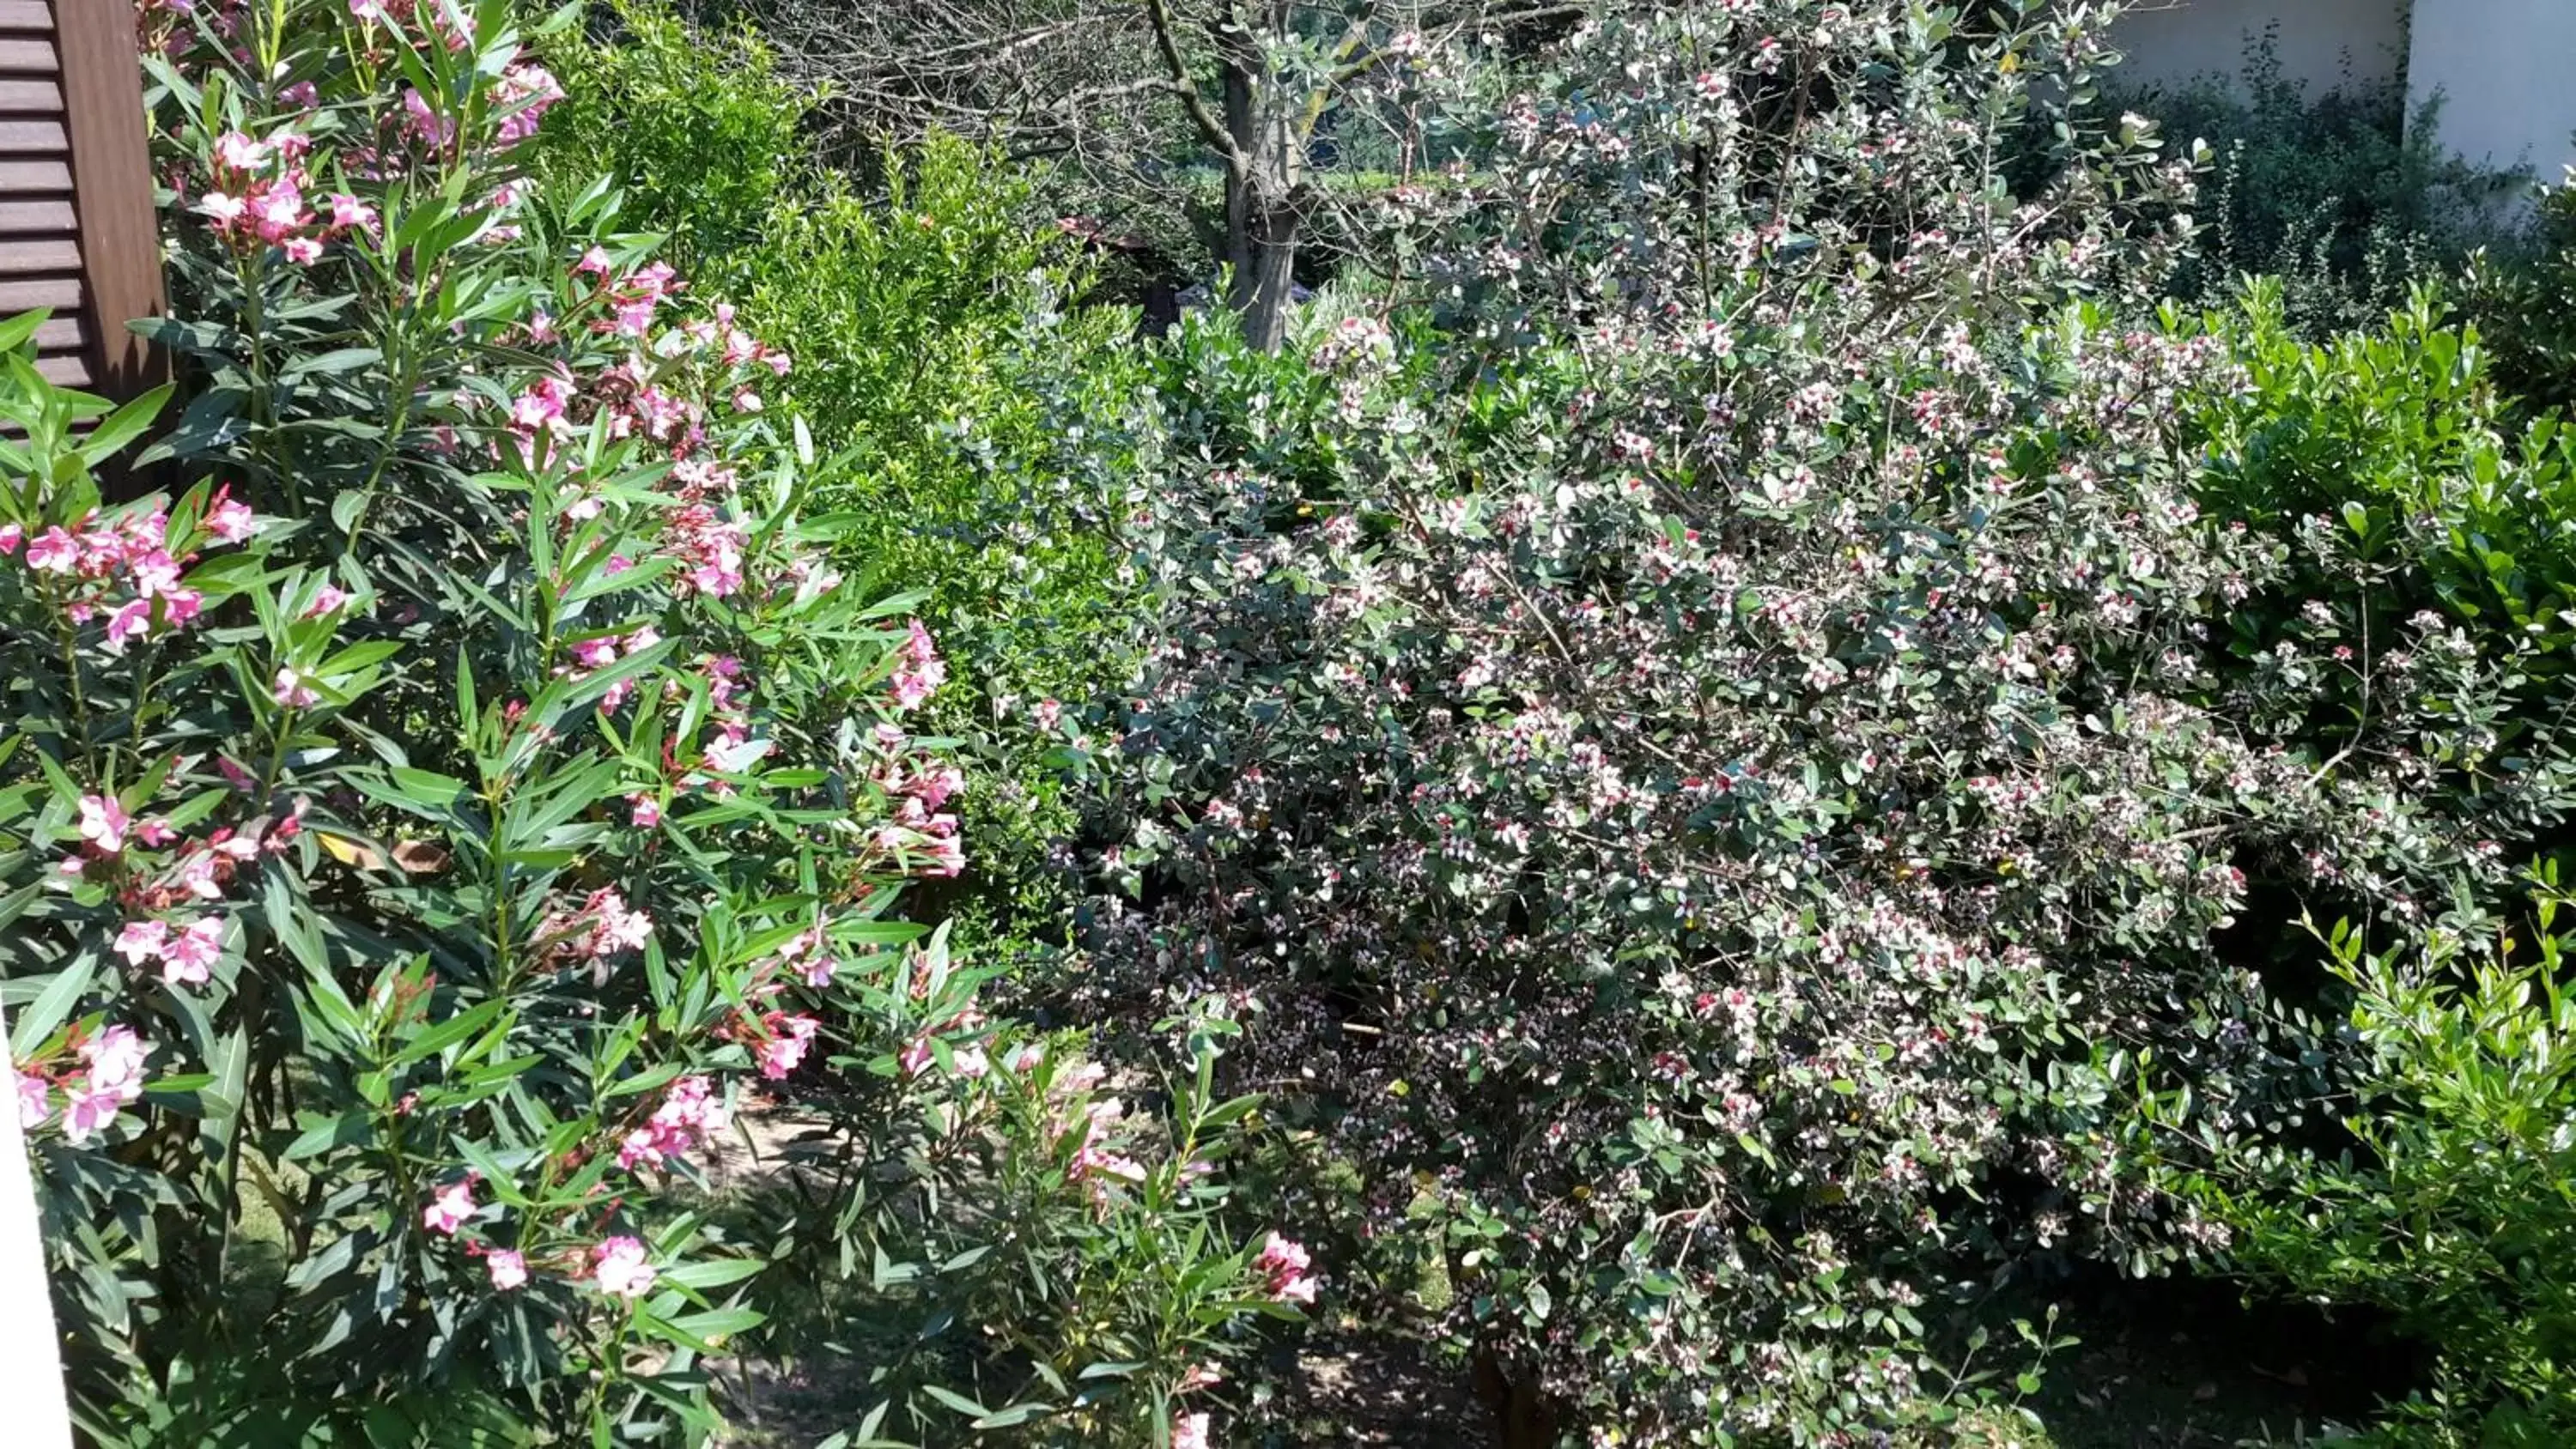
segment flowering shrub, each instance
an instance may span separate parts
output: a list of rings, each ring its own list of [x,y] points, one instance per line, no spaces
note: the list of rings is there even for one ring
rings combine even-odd
[[[10,716],[0,743],[0,909],[18,1108],[30,1131],[81,1416],[98,1441],[199,1443],[266,1430],[409,1440],[494,1421],[608,1440],[704,1438],[717,1417],[705,1356],[761,1329],[764,1258],[813,1252],[790,1273],[919,1264],[898,1304],[950,1380],[1040,1373],[1064,1390],[996,1423],[1074,1420],[1109,1440],[1157,1440],[1245,1314],[1268,1308],[1249,1249],[1212,1237],[1210,1169],[1243,1107],[1207,1095],[1218,1029],[1189,1034],[1198,1086],[1178,1120],[1133,1122],[1069,1085],[1079,1041],[1042,1040],[976,1009],[986,977],[885,913],[904,882],[964,868],[955,799],[970,786],[938,741],[908,730],[947,666],[901,598],[872,603],[829,562],[848,525],[810,507],[811,446],[763,425],[759,399],[792,364],[619,231],[605,187],[565,196],[529,186],[517,158],[557,89],[519,56],[506,5],[288,3],[145,8],[157,149],[171,194],[173,317],[149,330],[193,364],[195,396],[145,457],[205,478],[179,495],[107,501],[90,473],[153,424],[160,395],[113,414],[12,360],[0,404],[25,441],[0,445],[0,641]],[[698,1185],[740,1113],[774,1096],[798,1100],[829,1174],[820,1226],[763,1242],[703,1205]],[[958,1425],[966,1398],[923,1372],[887,1376],[873,1415]],[[973,1265],[986,1254],[1018,1270],[1018,1296],[1000,1295]],[[1125,1295],[1060,1305],[1054,1272]],[[1051,1164],[1048,1189],[997,1174],[994,1163]],[[40,318],[0,328],[20,350]]]
[[[2553,752],[2468,747],[2519,681],[2433,616],[2365,635],[2342,598],[2230,623],[2352,549],[2339,520],[2282,537],[2205,510],[2199,400],[2243,381],[2218,338],[2122,329],[2165,275],[2192,179],[2137,118],[2067,129],[2047,180],[2018,198],[1995,179],[2000,130],[2089,87],[2107,9],[1721,1],[1612,10],[1577,29],[1497,111],[1470,94],[1473,67],[1439,52],[1388,69],[1385,103],[1453,173],[1388,199],[1379,222],[1425,264],[1382,308],[1314,321],[1303,361],[1258,359],[1212,328],[1185,337],[1169,386],[1179,436],[1131,535],[1163,605],[1143,671],[1118,697],[1042,722],[1095,779],[1091,997],[1104,1016],[1166,991],[1255,998],[1266,1027],[1234,1064],[1251,1080],[1306,1082],[1301,1112],[1363,1186],[1355,1230],[1314,1252],[1325,1278],[1391,1304],[1427,1255],[1456,1292],[1418,1305],[1431,1327],[1601,1443],[1839,1443],[1958,1402],[1938,1335],[2000,1270],[2070,1253],[2150,1272],[2227,1229],[2156,1186],[2130,1145],[2132,1096],[2188,1090],[2192,1120],[2234,1131],[2307,1085],[2261,1009],[2273,903],[2296,891],[2417,926],[2459,890],[2499,890],[2497,854],[2558,817],[2567,779]]]

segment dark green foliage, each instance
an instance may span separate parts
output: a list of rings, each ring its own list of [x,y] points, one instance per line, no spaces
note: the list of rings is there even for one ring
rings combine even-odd
[[[2559,1045],[2570,1019],[2553,920],[2565,904],[2548,869],[2532,909],[2514,892],[2470,888],[2477,860],[2564,849],[2570,603],[2576,603],[2576,491],[2568,440],[2555,414],[2520,423],[2476,327],[2447,325],[2429,288],[2375,328],[2308,344],[2296,336],[2277,285],[2262,281],[2220,329],[2241,385],[2206,393],[2196,407],[2208,450],[2200,501],[2229,526],[2286,541],[2288,570],[2231,614],[2229,690],[2304,667],[2321,680],[2321,707],[2266,723],[2330,771],[2442,778],[2443,810],[2481,823],[2462,841],[2418,840],[2419,849],[2465,848],[2444,901],[2340,890],[2330,876],[2310,882],[2287,909],[2335,920],[2321,974],[2315,940],[2295,931],[2267,964],[2268,1005],[2242,1024],[2237,1074],[2304,1083],[2260,1117],[2197,1120],[2181,1096],[2144,1094],[2134,1144],[2172,1191],[2233,1234],[2210,1256],[2261,1292],[2386,1316],[2435,1357],[2431,1384],[2419,1393],[2397,1386],[2366,1442],[2393,1445],[2555,1446],[2576,1426],[2576,1397],[2561,1369],[2576,1311],[2568,1126],[2576,1086]],[[2373,762],[2362,737],[2376,715],[2424,709],[2430,724],[2408,751]]]
[[[2204,404],[2214,458],[2203,489],[2210,506],[2259,530],[2289,534],[2307,517],[2334,516],[2359,535],[2361,557],[2401,565],[2404,573],[2374,605],[2386,639],[2395,621],[2429,606],[2486,633],[2565,639],[2560,612],[2576,603],[2576,454],[2555,416],[2518,425],[2496,383],[2491,355],[2476,327],[2447,326],[2436,294],[2424,290],[2375,330],[2350,332],[2318,344],[2300,341],[2278,284],[2258,283],[2228,337],[2249,387]]]
[[[585,181],[605,169],[637,192],[637,218],[667,229],[676,261],[707,290],[721,290],[733,277],[706,267],[757,249],[766,221],[788,188],[805,175],[800,127],[811,103],[806,95],[774,74],[767,50],[751,31],[694,30],[650,3],[599,5],[586,32],[555,37],[545,56],[569,94],[542,132],[540,172],[564,182]]]
[[[2210,171],[2202,178],[2199,251],[2171,279],[2171,292],[2193,305],[2223,302],[2247,274],[2279,277],[2286,320],[2306,337],[2371,325],[2388,309],[2403,304],[2410,281],[2457,265],[2472,247],[2505,228],[2518,173],[2491,171],[2453,159],[2437,145],[2439,98],[2410,110],[2400,80],[2348,77],[2319,94],[2284,72],[2277,52],[2277,25],[2249,44],[2239,75],[2106,92],[2104,107],[2147,114],[2178,147],[2200,139],[2210,146]]]
[[[2476,256],[2464,277],[2464,306],[2488,340],[2498,386],[2534,407],[2563,410],[2576,405],[2576,189],[2564,185],[2550,190],[2536,207],[2531,245],[2521,251]]]
[[[2366,1438],[2370,1444],[2534,1449],[2565,1444],[2576,1431],[2576,1383],[2568,1369],[2576,1344],[2576,1194],[2569,1185],[2576,1168],[2576,1063],[2566,1045],[2576,1023],[2559,912],[2569,903],[2552,876],[2542,877],[2529,930],[2436,933],[2423,948],[2367,949],[2362,930],[2339,925],[2327,940],[2331,969],[2353,998],[2337,1042],[2351,1069],[2350,1097],[2335,1105],[2354,1145],[2340,1153],[2234,1143],[2208,1171],[2182,1173],[2176,1188],[2234,1229],[2229,1261],[2259,1283],[2309,1299],[2381,1309],[2437,1352],[2434,1390],[2405,1397]]]

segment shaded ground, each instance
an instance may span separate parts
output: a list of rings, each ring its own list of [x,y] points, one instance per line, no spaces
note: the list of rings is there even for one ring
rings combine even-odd
[[[1319,1328],[1303,1343],[1271,1355],[1267,1377],[1280,1396],[1259,1411],[1274,1426],[1245,1441],[1276,1449],[1298,1446],[1419,1446],[1423,1449],[1484,1449],[1495,1442],[1488,1411],[1470,1394],[1464,1374],[1446,1373],[1428,1361],[1422,1344],[1349,1330],[1334,1332]]]
[[[2052,1365],[2031,1405],[2043,1426],[2022,1449],[2229,1449],[2241,1445],[2318,1444],[2370,1418],[2377,1402],[2421,1383],[2428,1363],[2420,1348],[2391,1337],[2382,1322],[2366,1314],[2332,1314],[2307,1304],[2245,1304],[2234,1286],[2183,1278],[2142,1283],[2100,1283],[2068,1294],[2072,1315],[2060,1325],[2084,1341]]]
[[[2237,1449],[2321,1445],[2369,1417],[2374,1402],[2417,1381],[2422,1365],[2416,1350],[2386,1338],[2375,1323],[2299,1306],[2244,1305],[2228,1285],[2175,1281],[2080,1285],[2058,1295],[2065,1308],[2055,1332],[2081,1340],[2050,1361],[2040,1392],[2020,1409],[1989,1409],[1969,1415],[1948,1432],[1892,1438],[1889,1449]],[[1266,1415],[1274,1427],[1237,1441],[1266,1449],[1350,1445],[1418,1446],[1422,1449],[1492,1449],[1501,1442],[1487,1409],[1470,1391],[1464,1374],[1442,1371],[1412,1340],[1347,1330],[1320,1337],[1271,1365],[1282,1396]],[[2001,1316],[2039,1316],[2033,1306],[2019,1306]]]

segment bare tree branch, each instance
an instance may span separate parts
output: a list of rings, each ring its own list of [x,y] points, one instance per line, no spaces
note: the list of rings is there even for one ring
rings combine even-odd
[[[1147,0],[1153,33],[1159,51],[1180,96],[1183,107],[1207,144],[1216,150],[1230,168],[1239,171],[1249,169],[1250,162],[1236,144],[1231,133],[1210,110],[1179,47],[1167,0]]]

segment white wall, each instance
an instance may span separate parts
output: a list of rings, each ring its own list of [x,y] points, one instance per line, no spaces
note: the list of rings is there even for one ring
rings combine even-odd
[[[28,1449],[68,1449],[71,1439],[61,1374],[60,1349],[46,1277],[29,1165],[19,1120],[16,1081],[9,1060],[4,1014],[0,1016],[0,1415],[5,1415],[7,1444]]]
[[[2576,161],[2576,35],[2576,0],[2416,0],[2408,80],[2411,97],[2417,102],[2439,90],[2444,97],[2439,122],[2442,144],[2469,159],[2504,166],[2527,161],[2538,181],[2558,182],[2562,165]]]
[[[2127,56],[2123,77],[2135,81],[2177,81],[2212,72],[2231,78],[2239,74],[2248,40],[2276,19],[2279,23],[2277,50],[2287,75],[2305,81],[2313,95],[2350,75],[2359,79],[2388,79],[2398,74],[2406,40],[2405,17],[2410,0],[2141,0],[2114,25],[2113,39]],[[2522,0],[2532,8],[2563,8],[2576,13],[2576,0]],[[2449,0],[2453,8],[2477,9],[2488,0]],[[2431,9],[2437,0],[2416,0]]]

